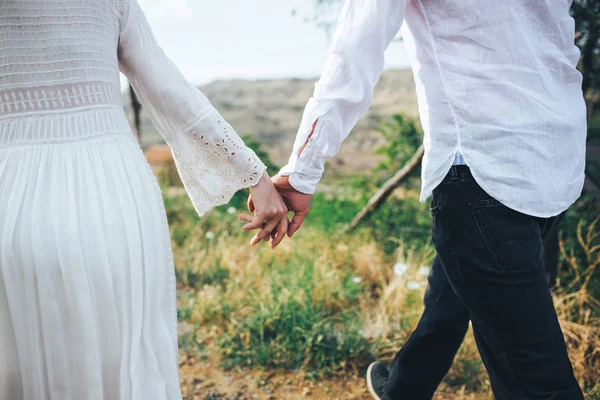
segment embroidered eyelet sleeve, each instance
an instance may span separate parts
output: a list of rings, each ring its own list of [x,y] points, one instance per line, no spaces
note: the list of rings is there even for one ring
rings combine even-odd
[[[338,153],[341,144],[373,101],[373,90],[383,70],[385,50],[400,30],[409,0],[346,0],[333,39],[322,75],[305,110],[289,162],[280,172],[280,175],[289,176],[290,185],[303,193],[312,194],[323,174],[326,160]]]
[[[246,146],[234,130],[221,116],[201,91],[188,82],[177,68],[158,45],[146,19],[136,0],[124,0],[119,46],[119,59],[121,70],[129,79],[145,110],[158,130],[172,149],[175,162],[185,187],[198,213],[202,215],[217,205],[226,204],[238,190],[256,185],[266,168],[253,151]]]

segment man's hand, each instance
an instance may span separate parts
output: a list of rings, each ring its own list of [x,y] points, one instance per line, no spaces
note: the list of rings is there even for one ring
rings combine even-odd
[[[299,230],[305,218],[309,212],[312,198],[312,195],[301,193],[291,186],[289,182],[289,177],[276,175],[272,179],[273,183],[280,194],[289,210],[290,211],[295,213],[292,220],[288,227],[288,236],[291,237]]]

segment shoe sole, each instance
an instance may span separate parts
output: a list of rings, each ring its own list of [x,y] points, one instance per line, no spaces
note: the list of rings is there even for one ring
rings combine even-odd
[[[372,384],[371,376],[372,370],[377,363],[373,362],[374,363],[371,363],[367,370],[366,376],[367,384],[367,385],[369,392],[375,400],[382,400],[376,392]]]

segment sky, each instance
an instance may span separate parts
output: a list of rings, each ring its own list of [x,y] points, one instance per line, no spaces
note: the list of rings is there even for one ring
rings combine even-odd
[[[311,16],[314,12],[312,0],[139,0],[158,41],[168,55],[192,83],[200,85],[219,79],[243,79],[310,78],[319,76],[326,57],[330,39],[327,34],[312,23],[304,21],[306,16]],[[402,42],[391,44],[386,55],[386,68],[409,67]],[[296,16],[291,12],[296,9]]]

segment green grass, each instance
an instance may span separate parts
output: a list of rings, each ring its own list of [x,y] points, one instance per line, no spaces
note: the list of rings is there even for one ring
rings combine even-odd
[[[176,264],[180,321],[187,327],[179,339],[183,351],[203,357],[217,354],[223,368],[252,368],[300,371],[316,379],[340,371],[358,370],[374,359],[390,360],[413,331],[422,310],[422,299],[426,278],[418,274],[419,267],[430,264],[434,254],[429,238],[430,218],[426,205],[419,203],[413,191],[392,199],[352,235],[340,235],[339,231],[360,209],[370,194],[350,185],[315,197],[311,213],[304,228],[291,240],[286,239],[274,253],[264,245],[253,249],[248,246],[249,235],[241,232],[237,214],[245,205],[245,194],[238,194],[232,203],[199,219],[186,196],[166,196],[165,203],[170,224]],[[567,217],[563,231],[563,277],[568,287],[556,293],[555,299],[560,319],[570,322],[565,331],[579,381],[589,389],[589,398],[597,398],[600,366],[600,322],[596,316],[599,308],[591,295],[598,290],[592,263],[599,258],[598,240],[585,205],[579,205]],[[458,392],[476,393],[478,398],[491,398],[489,383],[471,333],[459,352],[445,383]],[[391,269],[396,262],[406,263],[408,270],[403,276],[395,276]],[[424,284],[420,289],[410,290],[405,286],[409,280]]]

